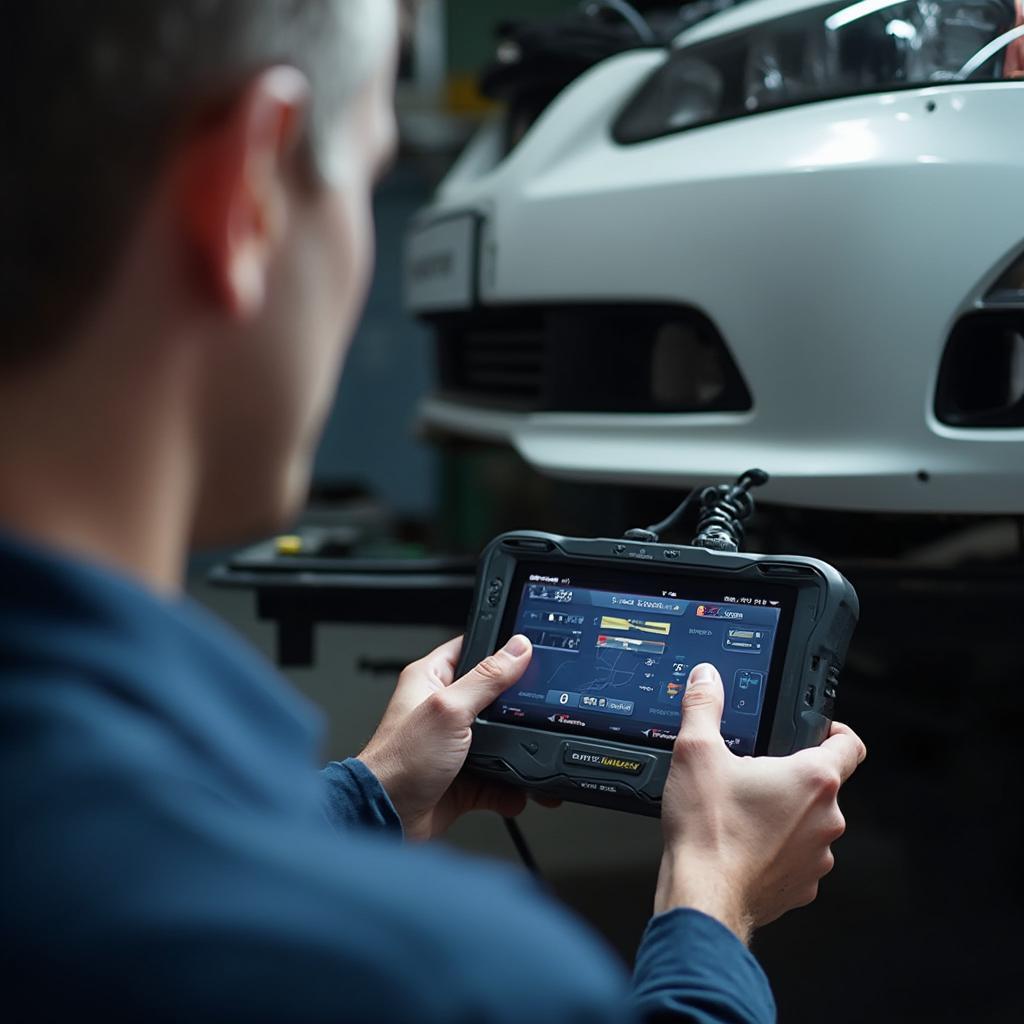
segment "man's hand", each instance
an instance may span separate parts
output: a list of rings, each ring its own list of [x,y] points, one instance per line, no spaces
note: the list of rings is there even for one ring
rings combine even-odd
[[[527,799],[520,791],[466,777],[456,778],[467,756],[471,741],[471,727],[476,715],[519,679],[530,661],[531,647],[525,636],[513,636],[504,647],[458,680],[453,677],[463,643],[460,636],[404,669],[380,725],[359,757],[375,774],[395,806],[408,839],[428,839],[441,833],[460,815],[474,809],[490,809],[510,818],[522,812]]]
[[[816,897],[819,880],[832,869],[834,859],[829,846],[841,836],[846,825],[837,803],[838,790],[867,754],[864,744],[848,727],[835,722],[824,744],[786,757],[737,757],[730,752],[719,733],[724,701],[723,682],[714,666],[703,664],[692,670],[683,702],[683,716],[664,793],[662,806],[665,846],[656,895],[656,913],[679,906],[693,907],[721,920],[746,942],[753,928],[772,921],[790,909],[810,903]]]

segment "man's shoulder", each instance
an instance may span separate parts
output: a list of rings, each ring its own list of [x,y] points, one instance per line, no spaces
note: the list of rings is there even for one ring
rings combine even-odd
[[[186,758],[186,747],[151,708],[111,686],[108,681],[85,670],[68,667],[13,667],[0,669],[0,726],[6,741],[0,746],[0,759],[8,776],[72,784],[86,780],[90,769],[104,767],[129,779],[147,767],[168,769]]]
[[[219,970],[243,971],[251,994],[288,1019],[290,993],[307,989],[314,1004],[352,1012],[352,1019],[451,1019],[476,1005],[480,1019],[511,1020],[523,1009],[542,1021],[565,1000],[593,1008],[624,993],[622,972],[598,943],[564,913],[555,909],[523,874],[441,850],[416,848],[360,831],[341,836],[312,814],[227,798],[140,710],[113,698],[99,684],[79,678],[10,678],[0,706],[4,734],[18,736],[0,755],[17,784],[6,786],[3,801],[16,824],[16,841],[3,854],[3,869],[14,897],[4,913],[18,932],[25,964],[60,963],[68,971],[88,970],[95,986],[125,985],[125,971],[186,1015],[197,1011],[187,995],[189,985],[208,994],[202,1012],[239,1010],[251,996],[220,989]],[[137,992],[140,1006],[150,993]]]

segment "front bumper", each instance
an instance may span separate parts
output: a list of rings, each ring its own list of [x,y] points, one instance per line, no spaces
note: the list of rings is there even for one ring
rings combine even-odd
[[[748,408],[678,411],[521,407],[470,391],[434,395],[421,408],[424,422],[436,429],[510,444],[540,471],[579,479],[670,485],[706,482],[759,464],[773,474],[772,499],[793,504],[850,509],[1003,513],[1024,511],[1024,428],[976,429],[945,426],[932,413],[944,344],[959,318],[973,310],[997,273],[1024,244],[1024,152],[1012,128],[1024,115],[1024,84],[1004,83],[923,89],[839,100],[769,113],[623,148],[612,141],[609,129],[623,97],[659,58],[636,52],[603,63],[565,92],[510,156],[485,173],[444,190],[441,202],[423,213],[420,224],[467,209],[480,219],[471,302],[443,311],[446,321],[484,309],[545,309],[576,305],[667,305],[705,317],[719,331],[751,398]],[[414,304],[428,320],[439,313]]]

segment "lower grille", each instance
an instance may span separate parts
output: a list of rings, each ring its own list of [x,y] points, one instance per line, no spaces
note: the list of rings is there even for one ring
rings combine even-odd
[[[447,397],[527,411],[670,412],[744,411],[752,408],[751,396],[719,332],[707,318],[694,311],[676,306],[614,305],[489,309],[432,318],[437,337],[440,392]]]

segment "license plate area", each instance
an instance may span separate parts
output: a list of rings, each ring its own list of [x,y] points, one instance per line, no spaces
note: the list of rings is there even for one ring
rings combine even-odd
[[[411,311],[418,314],[437,313],[471,308],[475,303],[477,288],[477,255],[480,217],[476,213],[452,214],[411,232],[406,248],[405,269],[406,304]]]

